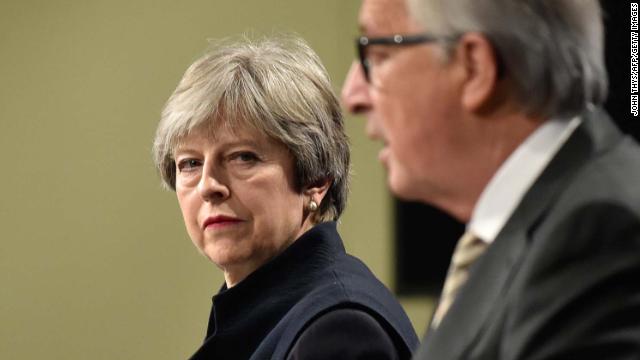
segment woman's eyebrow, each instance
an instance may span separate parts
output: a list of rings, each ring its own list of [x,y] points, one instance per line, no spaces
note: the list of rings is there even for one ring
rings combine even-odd
[[[191,153],[197,153],[198,151],[194,148],[193,148],[188,145],[178,145],[180,146],[176,146],[173,152],[174,156],[178,154]]]
[[[232,139],[228,141],[221,142],[218,147],[222,149],[226,149],[232,147],[237,147],[246,146],[258,150],[263,150],[268,147],[269,142],[263,139],[255,138],[246,137],[248,138],[242,138]]]
[[[259,150],[265,149],[265,142],[257,139],[249,138],[243,138],[241,139],[234,139],[226,141],[219,142],[215,145],[218,151],[224,151],[230,148],[235,147],[247,146]],[[198,149],[186,143],[187,144],[177,145],[174,151],[174,156],[179,154],[192,153],[197,153],[200,151]]]

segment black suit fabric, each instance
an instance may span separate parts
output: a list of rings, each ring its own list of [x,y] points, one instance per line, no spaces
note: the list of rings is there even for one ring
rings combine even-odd
[[[352,309],[339,309],[328,313],[312,323],[301,335],[289,354],[287,360],[315,360],[338,359],[396,360],[400,358],[399,353],[385,329],[375,318],[363,311]]]
[[[314,226],[280,254],[232,288],[223,287],[214,297],[206,338],[200,349],[192,356],[193,360],[210,359],[316,359],[325,358],[346,359],[385,358],[394,359],[383,354],[390,354],[399,359],[409,359],[413,350],[418,346],[418,340],[409,320],[398,302],[385,286],[379,282],[362,262],[346,253],[333,221]],[[365,338],[361,334],[372,335]],[[378,349],[372,354],[371,349]]]
[[[621,134],[605,113],[597,109],[591,109],[582,115],[583,122],[573,133],[527,193],[505,226],[483,256],[472,266],[468,280],[438,328],[428,332],[423,344],[414,358],[422,360],[479,359],[503,360],[574,359],[640,359],[640,149],[632,139]]]

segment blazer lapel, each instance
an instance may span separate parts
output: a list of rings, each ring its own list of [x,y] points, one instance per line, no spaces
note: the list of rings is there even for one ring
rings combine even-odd
[[[469,278],[437,330],[429,330],[424,343],[415,359],[436,359],[440,360],[465,358],[472,346],[476,342],[495,314],[503,309],[503,303],[511,281],[516,276],[523,256],[525,256],[530,236],[566,185],[584,163],[602,149],[603,145],[614,143],[609,119],[590,119],[590,117],[605,117],[585,113],[582,124],[578,127],[527,193],[514,213],[493,243],[471,268]]]
[[[486,319],[494,308],[495,303],[499,300],[502,293],[506,288],[510,277],[516,274],[518,261],[524,252],[526,241],[525,232],[514,230],[505,235],[510,237],[509,241],[495,241],[472,267],[468,281],[462,289],[443,320],[436,330],[431,329],[423,348],[426,352],[424,359],[461,359],[465,351],[481,331]]]

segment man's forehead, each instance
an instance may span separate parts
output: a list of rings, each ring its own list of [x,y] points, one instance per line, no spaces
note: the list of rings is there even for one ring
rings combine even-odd
[[[408,33],[417,30],[417,26],[410,18],[405,0],[363,0],[360,11],[359,22],[360,29],[362,33],[370,36],[375,35],[388,35],[398,33]]]

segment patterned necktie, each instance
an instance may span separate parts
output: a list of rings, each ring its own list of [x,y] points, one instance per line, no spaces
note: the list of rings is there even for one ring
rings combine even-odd
[[[459,290],[466,281],[468,277],[468,270],[472,263],[483,253],[487,246],[487,244],[470,232],[465,232],[458,242],[455,249],[451,262],[443,289],[440,301],[434,314],[431,326],[436,329],[446,314],[453,302]]]

